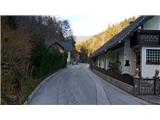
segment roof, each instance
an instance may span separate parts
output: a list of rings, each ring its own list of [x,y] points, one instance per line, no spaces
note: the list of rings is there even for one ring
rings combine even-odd
[[[50,47],[55,44],[57,43],[58,44],[62,46],[65,50],[70,52],[73,51],[73,44],[71,40],[53,40],[55,41],[52,40],[51,42],[51,40],[47,43],[48,47]]]
[[[146,22],[154,16],[141,16],[139,17],[132,23],[125,28],[111,39],[108,41],[101,47],[93,53],[91,57],[95,57],[100,55],[104,53],[110,49],[111,48],[123,42],[125,39],[126,38],[129,36],[138,29],[138,27],[145,23]]]

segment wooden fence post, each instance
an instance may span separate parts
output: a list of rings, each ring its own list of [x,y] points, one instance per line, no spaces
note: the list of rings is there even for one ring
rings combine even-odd
[[[158,78],[154,78],[155,86],[155,95],[160,95],[160,79]]]
[[[140,95],[139,94],[139,90],[140,86],[139,82],[140,84],[140,78],[136,77],[134,79],[133,94],[136,96]]]

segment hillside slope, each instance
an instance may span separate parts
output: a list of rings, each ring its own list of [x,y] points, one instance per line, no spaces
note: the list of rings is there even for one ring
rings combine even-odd
[[[100,33],[85,41],[83,41],[77,44],[76,47],[76,48],[79,52],[81,48],[83,48],[87,49],[89,54],[90,54],[94,52],[99,48],[105,43],[108,41],[114,36],[119,33],[119,32],[130,24],[130,22],[132,22],[137,18],[135,17],[131,17],[131,18],[123,20],[122,22],[115,24],[111,25],[110,24],[106,30]]]

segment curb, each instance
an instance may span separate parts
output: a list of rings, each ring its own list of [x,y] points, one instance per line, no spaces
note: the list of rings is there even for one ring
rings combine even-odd
[[[50,75],[46,78],[40,82],[40,83],[33,91],[28,97],[28,98],[24,103],[23,105],[28,105],[32,99],[33,97],[40,87],[52,77],[59,73],[65,69],[67,68],[64,68]]]
[[[151,100],[146,99],[142,97],[138,96],[138,98],[139,98],[146,101],[151,104],[156,105],[160,105],[160,104]]]

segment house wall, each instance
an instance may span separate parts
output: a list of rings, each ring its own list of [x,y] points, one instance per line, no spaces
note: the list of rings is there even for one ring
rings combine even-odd
[[[100,62],[100,58],[98,56],[98,66],[99,68],[101,63]]]
[[[107,70],[108,69],[109,61],[107,54],[105,54],[105,69]]]
[[[99,57],[100,61],[100,68],[103,68],[101,69],[105,68],[105,60],[104,56],[101,56]]]
[[[99,59],[98,58],[96,59],[97,67],[99,67]]]
[[[146,64],[146,49],[150,49],[148,48],[155,49],[160,49],[160,47],[147,47],[143,46],[141,49],[141,76],[144,78],[153,78],[154,74],[155,74],[155,70],[158,69],[160,72],[160,65],[152,65]],[[156,16],[154,17],[148,21],[143,25],[143,29],[148,30],[160,30],[160,16]]]
[[[101,68],[105,68],[107,71],[109,63],[110,62],[116,62],[117,60],[117,54],[119,54],[118,60],[121,64],[120,66],[120,70],[122,73],[122,74],[126,73],[127,74],[131,74],[129,75],[135,76],[136,62],[136,58],[135,54],[133,50],[130,46],[130,41],[128,38],[125,42],[124,47],[111,51],[109,51],[105,54],[102,54],[104,55],[98,57],[97,61],[98,65],[96,66],[99,66]],[[130,60],[129,61],[130,66],[125,66],[125,64],[126,60]]]
[[[109,53],[108,51],[107,57],[108,55],[108,60],[112,62],[116,62],[117,56],[117,51],[110,51]]]
[[[118,49],[117,49],[113,51],[108,51],[104,56],[105,66],[104,66],[106,70],[109,69],[108,64],[109,66],[109,62],[116,62],[117,60],[117,54],[119,54],[119,62],[121,63],[120,70],[124,69],[123,68],[124,62],[124,49],[122,48]]]
[[[117,51],[119,54],[119,60],[121,63],[121,68],[120,66],[121,71],[123,74],[125,73],[129,74],[133,76],[135,76],[136,72],[136,56],[133,50],[130,46],[130,39],[126,39],[125,42],[124,47],[116,50],[107,52],[107,54],[103,55],[104,57],[104,60],[101,58],[103,57],[98,57],[98,65],[100,64],[99,68],[100,67],[103,68],[108,69],[108,65],[110,61],[115,62],[117,59]],[[147,65],[145,64],[146,58],[146,54],[145,49],[147,48],[143,47],[142,46],[141,55],[141,71],[142,77],[153,77],[156,68],[160,70],[160,66],[158,65]],[[143,29],[146,30],[160,30],[160,16],[156,16],[152,18],[143,25]],[[125,66],[126,60],[129,60],[129,66]],[[106,63],[104,66],[104,61],[105,59],[105,63]],[[159,48],[160,50],[160,47],[158,47]]]
[[[98,66],[99,68],[101,63],[100,62],[100,57],[98,57]]]
[[[102,60],[101,62],[101,57],[99,57],[99,66],[101,69]]]
[[[58,44],[54,44],[49,48],[53,48],[57,50],[62,53],[64,53],[64,49],[59,45]]]
[[[117,51],[109,51],[104,55],[105,57],[105,65],[106,63],[105,67],[106,71],[108,68],[109,62],[115,62],[117,58]]]
[[[120,70],[122,73],[122,74],[126,73],[131,75],[134,76],[135,76],[136,59],[136,58],[135,54],[133,50],[130,46],[130,41],[128,38],[125,42],[124,47],[117,49],[113,51],[109,51],[107,54],[106,59],[106,65],[105,69],[108,69],[108,65],[110,61],[112,62],[116,62],[117,60],[117,54],[119,55],[118,60],[121,64],[120,65]],[[130,66],[125,66],[125,61],[128,60],[129,60]]]
[[[68,52],[67,63],[71,63],[71,54],[72,53]]]
[[[158,69],[160,72],[160,65],[152,65],[146,64],[146,49],[150,49],[148,48],[153,49],[160,49],[160,47],[142,47],[141,52],[141,76],[144,78],[153,78],[154,74],[155,74],[155,70]]]
[[[135,69],[136,71],[136,58],[135,54],[133,50],[130,46],[130,39],[126,39],[128,40],[125,40],[124,49],[124,59],[123,57],[121,58],[124,62],[122,68],[122,73],[126,73],[131,75],[134,76],[135,76],[135,71],[136,73]],[[129,60],[129,66],[125,66],[126,60]]]
[[[95,62],[97,67],[104,68],[106,68],[105,59],[106,61],[106,56],[104,54],[103,56],[99,56],[96,60],[96,62]]]
[[[120,67],[120,71],[123,72],[124,70],[124,48],[121,48],[117,51],[119,51],[119,57]]]
[[[99,67],[101,66],[99,66],[100,64],[99,60],[100,62],[99,57],[97,57],[96,62],[96,66]]]
[[[160,16],[156,16],[152,18],[143,25],[143,29],[146,30],[160,30]]]
[[[95,61],[95,65],[98,66],[98,57]]]
[[[99,58],[97,58],[97,65],[99,68]]]

